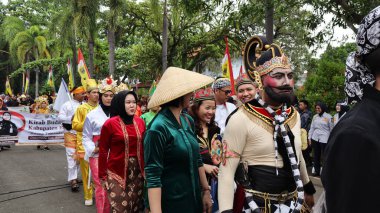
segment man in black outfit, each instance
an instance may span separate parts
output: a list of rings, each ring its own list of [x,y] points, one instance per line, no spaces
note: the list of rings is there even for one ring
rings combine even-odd
[[[349,102],[358,101],[355,107],[345,115],[335,127],[330,135],[326,150],[326,157],[325,166],[322,173],[322,181],[326,191],[326,200],[327,212],[338,213],[379,212],[378,202],[380,189],[380,118],[380,6],[378,6],[364,18],[358,30],[357,41],[358,48],[356,52],[349,55],[346,63],[347,67],[346,74],[346,86],[345,90]]]

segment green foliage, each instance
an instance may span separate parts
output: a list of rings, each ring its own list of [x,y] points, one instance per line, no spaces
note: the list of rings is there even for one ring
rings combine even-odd
[[[322,101],[327,104],[329,108],[333,109],[336,101],[344,99],[344,84],[345,76],[344,78],[345,66],[346,58],[350,52],[355,51],[356,47],[354,43],[348,43],[336,48],[328,46],[325,52],[324,52],[319,60],[314,60],[310,63],[311,67],[309,69],[309,75],[305,83],[304,88],[302,88],[297,91],[299,99],[304,99],[308,100],[311,105],[309,106],[314,106],[317,101]]]
[[[56,81],[60,81],[61,77],[67,78],[65,62],[70,57],[73,65],[75,79],[79,82],[76,70],[77,48],[81,48],[88,66],[93,60],[94,68],[92,75],[98,78],[103,78],[109,73],[108,54],[110,54],[108,32],[115,31],[115,78],[124,77],[131,79],[138,79],[142,82],[150,81],[160,75],[162,67],[162,41],[163,19],[162,15],[164,0],[146,0],[142,1],[126,0],[11,0],[8,5],[0,5],[0,72],[12,76],[15,84],[21,84],[21,80],[17,79],[24,70],[36,71],[34,70],[46,71],[48,66],[52,63]],[[239,57],[246,40],[256,34],[264,34],[265,2],[260,0],[208,0],[189,1],[167,0],[169,27],[168,66],[179,66],[190,70],[219,72],[221,60],[225,50],[224,36],[228,36],[231,56]],[[329,12],[335,14],[332,25],[347,26],[351,27],[351,23],[358,24],[357,19],[364,16],[371,9],[378,4],[378,0],[362,1],[358,0],[346,1],[318,0],[274,0],[274,40],[284,48],[286,54],[290,57],[296,74],[309,69],[308,89],[315,89],[321,80],[315,72],[328,76],[329,84],[342,85],[342,72],[334,71],[335,75],[326,73],[322,69],[344,70],[341,63],[346,57],[344,52],[330,52],[334,57],[315,60],[309,50],[309,46],[325,42],[326,37],[332,33],[330,28],[323,30],[315,36],[314,32],[324,20],[323,16]],[[323,97],[331,99],[324,91],[341,91],[341,87],[332,87],[309,94],[314,100]],[[40,72],[42,83],[46,80],[45,72]],[[94,44],[94,50],[89,48],[89,44]],[[0,79],[0,91],[4,83]],[[303,6],[306,4],[311,5],[313,9]],[[341,4],[347,1],[347,7]],[[31,88],[34,83],[31,78]],[[89,61],[92,54],[94,59]]]
[[[51,94],[55,92],[56,92],[55,88],[52,87],[46,83],[40,88],[39,93],[40,95],[44,95]]]
[[[39,70],[43,70],[47,71],[48,70],[48,66],[52,65],[54,67],[58,67],[62,66],[66,64],[66,59],[64,58],[55,58],[53,59],[42,59],[30,62],[24,64],[18,69],[11,74],[10,75],[9,77],[12,78],[17,77],[27,70],[33,70],[37,69]]]

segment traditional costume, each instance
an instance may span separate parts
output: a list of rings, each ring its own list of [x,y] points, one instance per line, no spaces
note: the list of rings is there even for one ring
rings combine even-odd
[[[142,119],[136,116],[131,116],[126,113],[125,106],[125,100],[127,95],[132,94],[137,100],[137,95],[132,91],[122,91],[115,96],[112,102],[111,106],[113,110],[112,118],[108,119],[104,124],[101,130],[99,141],[99,169],[98,173],[99,177],[102,182],[107,182],[109,188],[107,189],[110,202],[112,208],[112,212],[123,213],[131,213],[143,211],[144,160],[143,159],[143,138],[145,131],[145,125]]]
[[[43,96],[41,96],[36,99],[37,107],[34,112],[36,114],[49,114],[50,112],[49,105],[47,97]],[[45,106],[43,108],[42,105],[44,102]]]
[[[216,125],[213,119],[211,119],[210,123],[206,124],[207,128],[207,134],[203,133],[203,128],[200,123],[197,113],[192,111],[191,115],[193,116],[195,123],[195,131],[199,145],[200,149],[200,153],[202,158],[203,163],[209,165],[214,166],[218,166],[221,162],[221,158],[220,154],[222,148],[220,132],[220,128]],[[214,101],[214,94],[211,88],[201,89],[197,91],[194,96],[194,103],[192,103],[196,105],[190,108],[195,111],[195,106],[196,108],[198,104],[198,109],[202,101],[210,100]],[[210,175],[207,175],[208,182],[211,188],[211,194],[214,202],[213,205],[213,212],[218,212],[217,191],[217,178]]]
[[[203,164],[199,150],[199,146],[194,131],[194,126],[193,119],[187,114],[181,113],[179,123],[168,105],[163,107],[150,124],[145,136],[144,145],[145,171],[148,191],[152,188],[161,188],[161,211],[164,213],[197,213],[202,212],[202,203],[200,183],[199,169]],[[166,70],[157,86],[158,87],[148,103],[148,108],[156,107],[168,103],[211,83],[213,79],[209,77],[193,72],[174,67],[171,67]]]
[[[66,150],[66,154],[68,166],[68,181],[72,183],[72,191],[78,191],[79,187],[77,182],[79,167],[76,160],[74,159],[77,136],[76,135],[76,131],[72,129],[72,120],[76,110],[80,105],[81,103],[74,99],[63,104],[60,110],[58,116],[58,120],[62,121],[62,125],[64,128],[64,145]],[[80,94],[85,92],[84,87],[78,87],[72,91],[72,94]]]
[[[219,209],[221,213],[233,212],[234,193],[234,179],[243,187],[248,209],[253,212],[263,212],[267,213],[280,212],[298,212],[303,211],[304,197],[304,190],[309,194],[314,194],[315,190],[308,176],[301,150],[300,116],[294,107],[288,107],[284,104],[276,109],[269,107],[257,93],[255,99],[241,106],[229,118],[223,139],[227,151],[235,153],[238,157],[228,157],[225,164],[221,164],[219,172],[219,185],[218,189]],[[250,78],[257,83],[262,90],[261,77],[269,73],[276,68],[290,69],[290,65],[279,47],[275,44],[267,45],[263,37],[253,36],[246,45],[244,53],[244,61]],[[258,48],[265,57],[256,58],[255,53]],[[235,210],[234,212],[241,212],[241,208]]]
[[[326,205],[328,213],[338,213],[379,212],[379,208],[377,205],[380,189],[379,181],[380,177],[379,162],[380,164],[380,91],[378,79],[380,72],[379,58],[380,52],[380,6],[378,6],[367,15],[362,21],[359,27],[357,37],[357,51],[349,54],[346,64],[346,73],[345,90],[348,103],[358,102],[339,122],[334,128],[330,135],[326,149],[326,155],[325,164],[322,174],[322,182],[326,192]]]
[[[100,135],[101,129],[105,121],[110,118],[110,106],[106,106],[102,101],[102,97],[104,93],[109,92],[115,93],[116,85],[117,87],[116,81],[113,80],[111,76],[99,82],[99,89],[100,97],[99,106],[87,114],[84,124],[83,129],[83,145],[85,150],[85,154],[84,159],[89,162],[91,173],[92,178],[95,185],[95,197],[97,212],[100,213],[109,213],[110,209],[110,204],[108,199],[106,190],[102,186],[98,174],[98,150],[94,151],[98,146],[98,142]]]
[[[92,205],[92,198],[93,190],[91,184],[87,181],[89,181],[89,166],[88,162],[84,158],[85,154],[85,150],[84,150],[82,137],[83,133],[83,127],[87,114],[98,106],[98,104],[92,105],[88,103],[84,103],[78,107],[74,115],[72,122],[72,128],[77,132],[76,151],[75,155],[76,159],[78,159],[80,163],[80,167],[82,175],[84,192],[85,204],[88,205]],[[93,79],[88,79],[86,83],[86,92],[90,92],[93,90],[98,89],[97,82]]]

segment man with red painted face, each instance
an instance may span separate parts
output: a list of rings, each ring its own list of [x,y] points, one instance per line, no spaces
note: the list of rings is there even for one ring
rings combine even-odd
[[[237,195],[237,200],[245,199],[245,209],[250,209],[253,213],[264,212],[307,212],[314,204],[313,195],[315,191],[314,187],[308,176],[304,159],[302,155],[301,146],[300,116],[294,107],[290,105],[295,97],[293,91],[294,83],[293,72],[287,58],[280,47],[274,44],[267,44],[264,37],[254,36],[247,42],[244,52],[244,62],[250,79],[258,84],[261,91],[255,95],[254,99],[247,102],[232,113],[228,120],[223,139],[226,148],[225,153],[236,153],[234,157],[227,158],[225,164],[220,165],[218,195],[220,213],[242,212],[242,206],[233,205],[234,197],[233,186],[235,180],[243,190],[243,196]],[[260,54],[255,53],[260,49]]]

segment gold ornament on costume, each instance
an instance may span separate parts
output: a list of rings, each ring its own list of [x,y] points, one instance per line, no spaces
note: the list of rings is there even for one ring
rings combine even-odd
[[[128,85],[124,83],[120,83],[119,85],[115,87],[115,92],[116,94],[120,92],[125,90],[129,90],[129,89]]]
[[[115,89],[117,85],[116,81],[114,80],[113,79],[111,75],[110,77],[108,77],[99,82],[99,91],[100,93],[104,93],[108,91],[112,91],[110,92],[115,93]]]
[[[265,75],[272,71],[273,69],[278,68],[291,68],[290,64],[287,57],[279,46],[275,44],[268,44],[266,38],[262,36],[253,36],[246,44],[244,49],[243,58],[244,64],[249,77],[254,81],[258,83],[260,89],[261,91],[262,87],[261,76]],[[258,65],[257,61],[261,59],[261,57],[268,57],[266,61],[262,64]],[[270,52],[270,57],[269,59],[267,52],[271,51]]]

